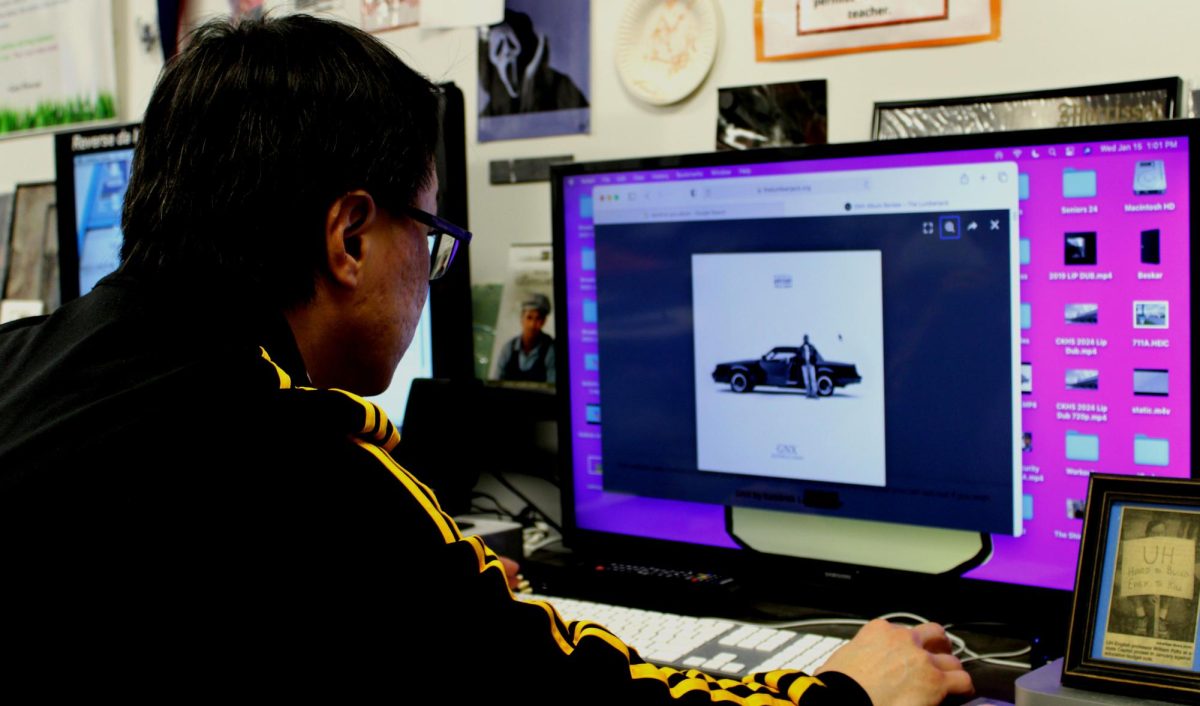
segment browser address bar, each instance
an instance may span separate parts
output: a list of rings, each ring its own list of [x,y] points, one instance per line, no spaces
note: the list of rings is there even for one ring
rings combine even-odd
[[[739,184],[728,183],[705,187],[706,195],[710,198],[722,200],[761,199],[775,196],[791,198],[802,194],[826,195],[863,193],[871,190],[871,180],[866,177],[828,177],[813,176],[797,178],[747,181]]]

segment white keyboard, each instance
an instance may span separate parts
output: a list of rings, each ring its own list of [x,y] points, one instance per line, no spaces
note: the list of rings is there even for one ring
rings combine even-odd
[[[712,618],[700,618],[565,598],[519,594],[522,600],[542,600],[554,605],[565,620],[590,620],[603,625],[650,662],[682,669],[696,668],[716,676],[740,677],[754,673],[782,669],[796,669],[810,673],[824,662],[829,655],[849,640]]]

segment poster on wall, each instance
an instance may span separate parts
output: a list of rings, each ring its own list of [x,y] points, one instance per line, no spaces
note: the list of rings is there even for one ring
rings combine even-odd
[[[479,141],[485,141],[585,133],[590,130],[589,0],[506,0],[503,22],[480,30],[479,51]]]
[[[230,8],[231,18],[239,21],[243,19],[253,20],[260,19],[263,15],[264,11],[263,0],[230,0]]]
[[[718,150],[740,150],[768,147],[827,143],[827,87],[825,79],[807,81],[720,88],[718,103],[719,109],[716,145]]]
[[[416,26],[419,20],[420,6],[420,0],[360,0],[361,28],[369,32],[377,32],[393,29]]]
[[[1000,0],[755,0],[755,35],[757,61],[783,60],[888,49],[957,44],[999,39],[1000,33]]]
[[[274,0],[270,4],[273,11],[275,6],[283,5],[285,9],[298,13],[312,14],[321,13],[328,13],[340,11],[343,5],[343,0]]]
[[[0,138],[54,129],[64,125],[116,119],[116,78],[111,0],[9,0],[3,4],[4,12],[0,22],[0,84]]]
[[[504,0],[430,0],[419,5],[419,24],[425,29],[492,25],[503,21]]]

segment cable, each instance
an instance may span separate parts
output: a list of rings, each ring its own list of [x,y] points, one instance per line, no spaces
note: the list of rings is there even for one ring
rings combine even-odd
[[[974,661],[981,661],[988,664],[1028,670],[1032,665],[1004,659],[1002,658],[1021,656],[1031,652],[1031,647],[1005,652],[980,654],[967,647],[965,640],[947,629],[945,634],[952,646],[952,654],[960,659],[963,664]],[[760,624],[775,628],[798,628],[831,625],[840,625],[863,626],[869,621],[861,619],[847,619],[825,618]],[[912,613],[902,612],[895,612],[879,616],[879,618],[890,621],[908,620],[918,624],[930,622],[923,617]]]
[[[505,520],[509,517],[492,508],[488,508],[474,503],[470,505],[471,514],[482,516],[494,517],[499,520]]]
[[[965,658],[960,658],[961,662],[965,664],[972,661],[981,661],[988,664],[1018,668],[1027,670],[1032,668],[1030,664],[1008,660],[1002,658],[1020,656],[1031,652],[1031,647],[1025,647],[1025,648],[1013,651],[982,654],[982,655],[968,649],[964,649]]]
[[[519,490],[498,471],[492,471],[493,476],[507,489],[524,502],[526,503],[527,507],[538,513],[546,523],[561,534],[563,529],[523,493]],[[519,515],[513,515],[514,518]]]
[[[525,552],[527,556],[539,550],[562,541],[562,537],[557,535],[553,535],[529,542],[525,543]]]
[[[487,493],[479,491],[473,491],[472,494],[475,497],[480,497],[490,501],[495,505],[495,510],[491,511],[508,518],[515,519],[517,515],[504,507],[495,497]]]

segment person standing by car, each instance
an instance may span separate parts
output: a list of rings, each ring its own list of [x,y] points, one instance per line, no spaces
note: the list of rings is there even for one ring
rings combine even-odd
[[[820,358],[818,351],[809,341],[809,337],[806,333],[803,338],[803,344],[799,348],[793,361],[793,365],[799,364],[802,371],[806,398],[819,399],[817,391],[817,384],[816,365]]]

